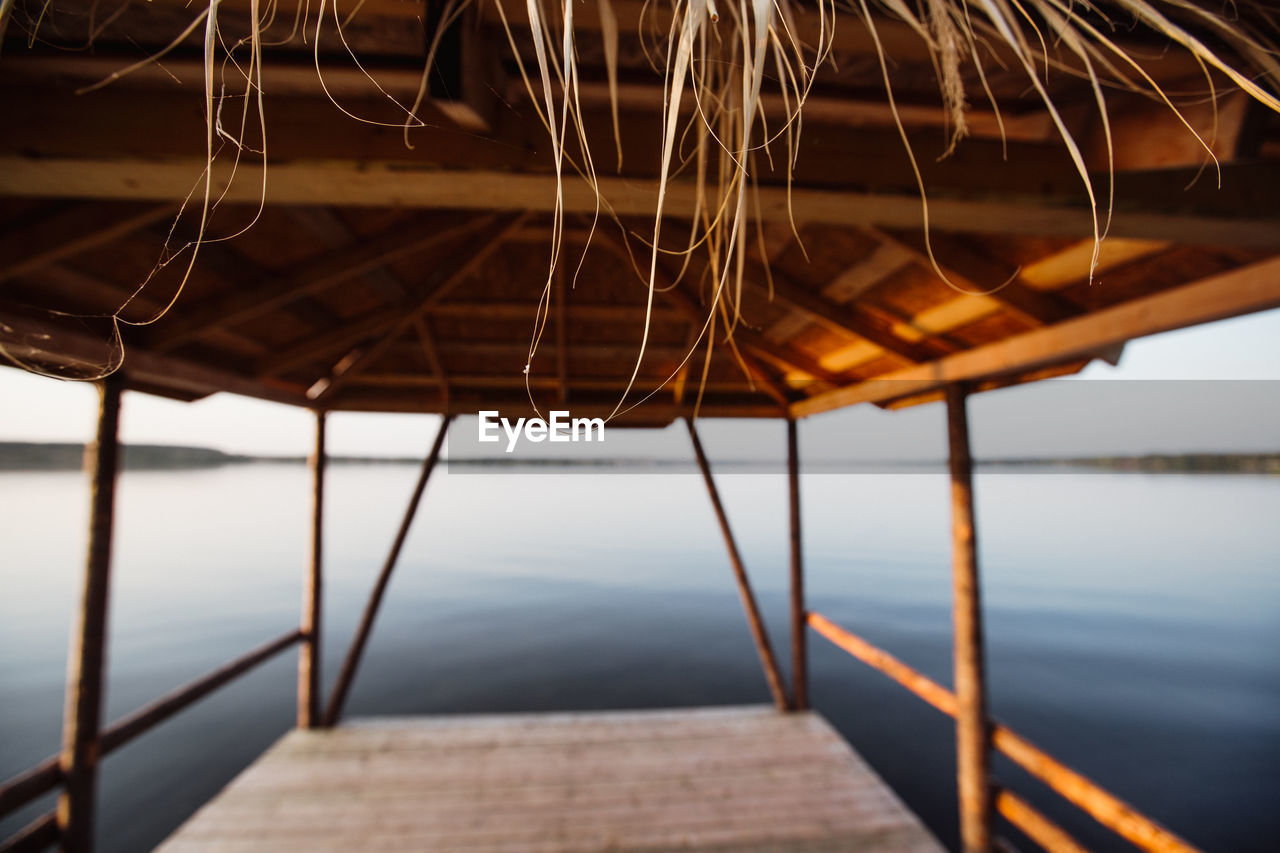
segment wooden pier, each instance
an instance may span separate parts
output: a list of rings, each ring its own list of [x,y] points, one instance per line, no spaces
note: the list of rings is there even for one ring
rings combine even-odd
[[[943,849],[874,772],[820,716],[811,712],[784,714],[764,705],[676,710],[358,719],[329,730],[294,730],[286,735],[158,848],[163,853],[231,853],[292,850],[467,851],[471,853],[708,850],[782,853],[832,851],[939,853]]]

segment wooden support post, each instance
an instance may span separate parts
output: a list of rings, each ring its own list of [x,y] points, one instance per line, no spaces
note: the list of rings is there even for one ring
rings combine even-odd
[[[956,720],[958,791],[962,847],[964,853],[988,853],[991,849],[992,802],[990,790],[990,734],[987,719],[982,622],[972,484],[972,469],[966,408],[966,390],[952,383],[946,387],[952,515],[953,565],[954,684],[958,703]]]
[[[410,528],[429,478],[437,462],[452,416],[444,416],[433,444],[426,458],[400,527],[369,598],[326,709],[324,720],[325,726],[334,726],[340,719],[345,702],[387,586]]]
[[[299,650],[297,728],[306,729],[321,725],[321,647],[323,583],[322,564],[324,482],[326,467],[326,413],[318,409],[315,413],[316,423],[314,452],[309,460],[313,481],[312,520],[309,570],[304,583],[300,629],[304,636]]]
[[[125,379],[118,371],[99,383],[100,405],[95,443],[86,448],[85,462],[90,481],[91,499],[86,567],[82,596],[78,616],[73,623],[69,651],[66,699],[60,764],[65,786],[57,805],[57,819],[64,852],[83,853],[93,850],[97,778],[100,748],[99,737],[102,716],[113,522],[118,456],[118,435],[120,404]]]
[[[692,420],[686,418],[685,422],[689,432],[697,461],[707,487],[716,517],[725,541],[730,561],[755,644],[763,665],[770,690],[776,705],[781,710],[787,710],[788,703],[779,669],[760,613],[709,467],[706,457]]]
[[[788,473],[790,524],[790,567],[792,671],[792,710],[803,710],[808,709],[807,640],[802,549],[798,439],[797,421],[788,417],[787,424]]]

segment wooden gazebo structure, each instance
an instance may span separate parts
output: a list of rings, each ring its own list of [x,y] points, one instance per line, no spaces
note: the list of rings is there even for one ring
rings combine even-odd
[[[0,788],[4,814],[61,784],[60,807],[2,849],[90,850],[97,764],[100,756],[264,659],[300,642],[299,727],[336,724],[389,574],[444,436],[442,427],[328,708],[322,714],[316,662],[321,581],[319,525],[301,627],[116,725],[102,728],[100,705],[119,398],[128,389],[191,401],[223,390],[317,410],[316,519],[323,495],[324,413],[339,410],[525,415],[536,405],[605,418],[632,389],[610,426],[657,426],[695,416],[786,418],[790,427],[793,605],[791,686],[783,682],[691,421],[690,428],[777,706],[804,710],[806,624],[956,718],[964,849],[989,851],[994,808],[1050,850],[1079,849],[1020,798],[989,784],[988,753],[995,747],[1144,850],[1191,848],[986,716],[965,394],[1076,371],[1140,336],[1280,305],[1280,118],[1228,86],[1207,94],[1203,67],[1159,38],[1128,32],[1124,44],[1183,112],[1127,91],[1109,94],[1112,162],[1090,88],[1061,44],[1047,85],[1100,188],[1115,167],[1115,211],[1094,269],[1094,216],[1054,119],[992,44],[985,82],[1002,109],[969,108],[969,137],[943,160],[951,114],[939,104],[934,55],[909,25],[879,17],[874,40],[862,20],[844,12],[807,101],[793,175],[783,153],[753,162],[749,240],[731,344],[721,324],[706,325],[714,271],[700,253],[659,259],[646,345],[648,247],[656,198],[664,90],[637,35],[663,8],[615,0],[616,47],[593,2],[575,15],[579,107],[585,132],[596,139],[597,186],[614,215],[598,215],[597,193],[575,175],[566,175],[560,212],[551,146],[518,70],[534,61],[507,33],[494,3],[476,3],[444,33],[420,128],[402,132],[399,102],[412,102],[438,4],[376,0],[342,6],[343,27],[292,33],[292,0],[278,4],[261,73],[267,130],[265,192],[257,137],[249,138],[233,181],[225,149],[209,174],[214,208],[204,237],[239,236],[203,244],[182,291],[183,255],[150,277],[158,262],[194,240],[207,144],[201,33],[193,29],[159,60],[90,93],[78,90],[173,42],[194,15],[174,0],[101,9],[83,1],[17,3],[9,13],[0,70],[0,354],[10,364],[76,378],[107,375],[95,454],[92,535],[62,754]],[[854,403],[902,406],[945,398],[949,417],[955,541],[955,691],[948,691],[803,606],[795,420]],[[665,216],[685,230],[695,194],[684,172],[668,184]],[[230,41],[257,3],[221,0],[218,15]],[[928,197],[928,232],[904,140],[916,151]],[[891,60],[895,108],[885,103],[877,41]],[[819,17],[796,10],[800,39],[818,39]],[[562,262],[546,286],[552,235],[562,234]],[[523,6],[504,10],[513,31],[529,25]],[[219,79],[233,91],[245,72],[222,66]],[[766,95],[763,114],[784,117],[787,105]],[[529,333],[541,321],[546,331],[532,360]],[[243,106],[224,99],[218,128]],[[1206,167],[1206,144],[1222,165]]]

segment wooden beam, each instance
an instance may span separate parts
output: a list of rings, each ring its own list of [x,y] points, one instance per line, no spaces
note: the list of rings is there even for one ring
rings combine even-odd
[[[734,331],[734,340],[740,347],[750,350],[770,363],[805,373],[817,380],[834,381],[839,379],[839,375],[825,369],[818,361],[788,344],[774,341],[740,324]],[[673,272],[667,262],[660,260],[657,271],[658,281],[658,296],[673,308],[691,324],[694,336],[708,324],[708,309],[701,308],[688,293],[683,285],[675,280]],[[596,238],[616,256],[626,269],[631,269],[632,261],[628,248],[609,235],[601,233]],[[771,384],[775,399],[781,396],[783,406],[788,395],[788,389],[773,382],[759,365],[753,361],[760,377]],[[703,267],[700,260],[694,259],[689,267],[692,274],[700,274]],[[713,321],[708,327],[707,334],[714,335],[716,325]],[[680,394],[683,395],[683,384],[679,384]]]
[[[290,217],[302,225],[326,246],[334,250],[345,248],[362,241],[339,217],[331,208],[311,206],[294,208],[289,211]],[[410,296],[404,284],[385,267],[376,267],[364,273],[357,279],[388,302],[403,300]]]
[[[982,615],[972,481],[972,467],[965,390],[956,383],[946,387],[952,527],[953,603],[953,680],[956,698],[957,785],[963,853],[990,853],[992,846],[992,804],[990,788],[990,736],[988,724]]]
[[[414,326],[425,357],[439,389],[441,399],[447,407],[449,395],[449,378],[445,371],[426,316],[420,316],[414,319]]]
[[[480,411],[497,409],[505,412],[535,414],[522,387],[501,395],[491,389],[471,390],[452,385],[448,404],[429,394],[407,395],[396,389],[380,394],[377,389],[360,389],[352,385],[335,402],[331,410],[474,415]],[[779,405],[757,393],[707,393],[698,410],[699,417],[721,417],[778,419]],[[694,412],[690,395],[686,394],[685,402],[679,405],[655,397],[625,416],[620,415],[610,422],[610,426],[665,426],[678,419],[692,416]],[[616,407],[616,391],[608,389],[599,393],[575,395],[573,413],[575,417],[609,417]],[[544,402],[545,406],[554,406],[554,389],[548,389]]]
[[[1040,291],[1054,291],[1087,278],[1093,261],[1094,243],[1092,239],[1085,239],[1024,266],[1018,277],[1027,285]],[[1099,277],[1111,270],[1142,259],[1171,248],[1169,241],[1149,240],[1133,240],[1110,237],[1101,243],[1095,274]]]
[[[438,431],[423,466],[389,553],[378,576],[363,613],[325,711],[324,724],[329,727],[337,724],[341,717],[348,693],[354,681],[357,669],[388,584],[416,513],[429,478],[437,463],[451,419],[447,416],[441,420]]]
[[[841,378],[836,372],[828,370],[814,358],[787,343],[773,340],[738,323],[733,333],[735,343],[785,370],[801,371],[816,380],[837,383]],[[658,266],[660,297],[674,307],[691,323],[701,329],[707,322],[709,309],[698,305],[688,293],[685,285],[675,280],[671,269],[661,260]],[[690,274],[700,274],[703,269],[702,259],[696,258],[690,262]],[[714,335],[717,326],[713,321],[706,334]],[[619,254],[623,259],[630,263],[625,254]],[[616,252],[626,251],[615,245]]]
[[[1022,831],[1048,853],[1089,853],[1089,851],[1047,817],[1024,800],[1005,789],[996,791],[994,803],[996,810],[1007,820]]]
[[[375,78],[380,89],[410,104],[421,83],[422,70],[400,65],[381,65],[362,56],[361,67],[332,63],[325,66],[322,80],[313,61],[292,61],[286,56],[277,56],[261,64],[262,88],[273,97],[281,95],[308,95],[348,100],[366,97],[376,91],[370,78]],[[111,55],[105,52],[92,56],[63,53],[24,56],[6,68],[6,82],[20,81],[37,87],[53,78],[82,86],[97,83],[136,61],[136,55]],[[129,88],[151,87],[180,88],[191,94],[197,94],[203,85],[204,67],[199,57],[179,53],[133,71],[123,82]],[[421,119],[434,125],[455,126],[467,131],[483,133],[491,129],[484,115],[492,113],[489,108],[477,109],[481,104],[428,96],[417,112]],[[218,79],[228,92],[242,90],[249,84],[241,70],[249,67],[228,63],[220,67]],[[404,7],[421,9],[410,3],[400,2]]]
[[[86,565],[78,615],[72,625],[60,765],[65,787],[58,800],[57,817],[62,849],[71,853],[91,853],[94,847],[101,728],[107,657],[106,651],[115,502],[119,450],[118,429],[124,378],[118,371],[98,383],[100,399],[95,441],[86,448],[85,461],[90,483],[90,510]]]
[[[896,128],[895,111],[884,98],[833,95],[811,92],[804,101],[803,114],[805,125],[841,126],[855,128]],[[1024,113],[1002,114],[1004,138],[1010,141],[1035,142],[1053,142],[1059,139],[1057,129],[1050,114],[1043,109]],[[622,82],[616,88],[616,98],[620,110],[662,112],[666,94],[662,88],[651,84]],[[896,103],[896,116],[906,128],[948,127],[952,120],[950,112],[940,104],[900,103]],[[1000,139],[1002,127],[994,110],[977,108],[965,112],[969,138]],[[584,109],[609,107],[612,96],[608,84],[596,81],[581,81],[576,92],[577,101]],[[769,121],[789,121],[796,105],[793,97],[789,102],[776,92],[762,91],[758,106]],[[508,81],[505,99],[508,103],[528,106],[529,91],[520,79]],[[682,117],[692,116],[698,108],[694,99],[684,98],[679,109]],[[553,83],[553,91],[558,98],[563,90]]]
[[[122,238],[161,219],[176,214],[176,205],[135,202],[122,205],[116,204],[82,203],[64,206],[52,213],[8,230],[0,239],[0,282],[25,275],[33,270],[58,262],[87,250]]]
[[[877,14],[876,27],[880,45],[893,63],[913,62],[929,65],[934,58],[924,40],[906,24],[887,15]],[[1202,76],[1202,69],[1186,51],[1170,50],[1159,53],[1140,43],[1132,43],[1118,37],[1117,44],[1134,52],[1154,80],[1164,82]],[[671,12],[640,0],[613,0],[612,5],[620,35],[631,39],[642,31],[666,32],[671,22]],[[860,15],[842,9],[825,21],[836,53],[875,56],[877,47]],[[400,0],[365,0],[357,20],[383,19],[419,21],[421,14],[418,5]],[[797,39],[808,46],[817,44],[820,33],[820,17],[811,9],[797,6],[792,19]],[[597,33],[601,27],[599,11],[594,4],[585,4],[574,16],[575,28],[580,33]],[[529,22],[526,6],[516,3],[502,6],[508,21],[514,30],[528,32]],[[983,57],[986,64],[1006,66],[1015,61],[1005,47],[983,42]],[[478,10],[478,19],[490,29],[502,27],[502,20],[494,4],[485,3]],[[1054,53],[1054,62],[1060,66],[1081,70],[1079,60],[1066,50]],[[250,8],[248,0],[221,0],[226,13],[244,13]],[[281,5],[279,14],[291,13],[302,3],[286,2]],[[186,8],[182,0],[157,0],[157,5]]]
[[[196,362],[184,357],[154,353],[139,345],[126,342],[123,356],[129,384],[150,390],[166,389],[177,395],[204,396],[222,391],[293,405],[307,405],[308,401],[300,388],[290,384],[255,379],[224,368]],[[77,318],[51,316],[0,300],[0,321],[6,328],[5,350],[14,358],[27,361],[68,365],[106,366],[120,356],[117,346],[110,333],[98,334]]]
[[[715,515],[726,545],[730,562],[755,645],[762,662],[770,691],[779,710],[786,710],[789,704],[774,653],[730,526],[710,469],[709,464],[692,419],[686,419],[685,423],[689,433],[697,462],[710,497]]]
[[[415,207],[460,210],[509,210],[550,212],[556,201],[555,175],[480,170],[446,171],[417,163],[374,161],[291,161],[271,165],[269,203]],[[1168,240],[1204,245],[1280,247],[1280,215],[1255,192],[1262,178],[1224,167],[1226,189],[1206,200],[1206,189],[1184,194],[1186,175],[1180,172],[1157,176],[1118,176],[1117,207],[1109,234],[1119,237]],[[171,200],[183,198],[205,166],[196,159],[160,162],[116,159],[0,156],[0,195]],[[935,193],[928,202],[932,228],[974,233],[1089,236],[1094,220],[1076,197],[950,197]],[[900,228],[919,228],[923,222],[921,200],[912,190],[870,192],[767,185],[759,188],[760,216],[766,221]],[[602,194],[618,215],[653,215],[658,188],[654,181],[601,175],[596,181]],[[217,166],[213,179],[215,195],[225,192],[226,202],[257,203],[260,188],[251,168],[241,167],[238,180],[228,188],[229,172]],[[688,217],[695,208],[696,190],[692,183],[678,179],[668,184],[665,209],[670,218]],[[564,183],[564,210],[569,213],[594,213],[597,197],[586,182],[570,179]]]
[[[292,630],[236,659],[174,690],[112,723],[101,735],[101,751],[104,756],[154,727],[285,650],[302,639],[301,631]]]
[[[312,478],[312,504],[309,567],[304,581],[300,630],[302,637],[299,654],[297,727],[301,729],[313,728],[321,723],[321,654],[323,583],[323,524],[326,463],[326,411],[316,409],[314,446],[309,462]]]
[[[261,287],[247,290],[238,289],[180,312],[149,338],[148,343],[154,350],[167,351],[206,334],[211,330],[260,316],[305,295],[313,294],[390,263],[453,242],[489,224],[492,216],[459,222],[456,217],[437,216],[410,222],[308,262],[291,274]]]
[[[953,355],[928,364],[891,372],[875,379],[826,392],[791,405],[792,416],[803,417],[858,403],[883,401],[940,388],[949,383],[1008,374],[1092,354],[1139,337],[1280,306],[1280,256],[1067,321]]]
[[[780,270],[774,269],[771,273],[773,284],[773,301],[803,315],[811,321],[842,334],[864,339],[899,359],[913,364],[928,360],[930,355],[911,343],[903,340],[863,315],[853,306],[836,303],[802,285]],[[768,293],[764,270],[757,264],[752,264],[743,280],[750,287],[760,293]]]
[[[792,659],[792,691],[791,710],[802,711],[809,707],[808,690],[807,619],[805,604],[802,537],[801,528],[802,520],[800,496],[800,462],[798,446],[798,425],[795,419],[787,418],[787,448],[789,516],[791,643]]]
[[[975,295],[982,295],[1001,303],[1005,309],[1032,325],[1050,325],[1080,315],[1083,311],[1060,296],[1030,288],[1018,279],[1019,269],[985,255],[960,238],[945,234],[930,234],[930,243],[935,255],[932,262],[923,244],[923,238],[898,237],[877,229],[865,229],[874,239],[891,244],[911,253],[915,262],[932,273],[934,261],[942,268],[951,284]]]
[[[526,377],[516,371],[502,374],[455,374],[450,377],[450,385],[463,390],[521,390],[527,386],[540,390],[558,391],[560,385],[558,377],[538,376]],[[397,372],[393,373],[364,373],[352,380],[350,386],[385,388],[430,388],[440,386],[436,375]],[[572,389],[580,391],[610,391],[620,393],[627,387],[626,374],[612,379],[578,377],[572,381]],[[748,376],[733,380],[714,380],[706,383],[706,391],[749,393],[759,390]],[[663,377],[638,377],[634,384],[634,390],[653,391],[674,384],[676,380]]]
[[[536,315],[537,303],[532,301],[458,301],[450,300],[433,305],[429,313],[435,317],[477,317],[511,319],[532,322]],[[581,303],[575,298],[565,306],[570,319],[593,323],[642,323],[645,318],[645,306],[641,304],[601,304]],[[682,315],[669,306],[657,304],[653,307],[652,320],[663,322],[672,322]]]
[[[1081,151],[1089,170],[1105,175],[1110,170],[1127,171],[1182,167],[1205,167],[1204,180],[1213,181],[1214,160],[1228,162],[1252,153],[1244,150],[1246,117],[1252,106],[1259,106],[1245,92],[1233,88],[1214,93],[1217,97],[1197,97],[1194,102],[1177,101],[1178,115],[1163,101],[1139,93],[1115,92],[1107,94],[1107,108],[1111,147],[1109,158],[1106,134],[1100,119],[1091,112],[1092,123],[1079,135]]]
[[[822,293],[829,299],[839,302],[854,302],[863,294],[913,262],[913,255],[896,245],[878,243],[870,253],[842,271],[823,286]]]
[[[421,317],[454,288],[472,276],[505,242],[506,235],[519,226],[525,217],[520,215],[509,219],[499,227],[483,234],[475,241],[465,244],[451,258],[452,263],[446,263],[436,270],[436,276],[419,292],[411,303],[398,306],[388,313],[386,327],[371,330],[379,338],[357,354],[340,370],[336,366],[330,372],[327,384],[316,396],[318,402],[330,400],[348,379],[376,361],[398,339],[410,331],[415,320]]]
[[[374,310],[302,339],[259,361],[255,373],[261,377],[273,376],[320,361],[339,350],[348,350],[330,370],[346,370],[352,361],[363,353],[364,347],[356,345],[385,328],[399,316],[398,309],[387,308]],[[328,377],[322,377],[319,382],[327,383]],[[315,398],[308,396],[309,401]]]
[[[18,831],[16,835],[0,842],[0,853],[40,853],[58,842],[60,838],[56,813],[51,812],[45,814],[29,823]],[[3,21],[0,21],[0,37],[3,37]]]
[[[1149,853],[1200,853],[1195,848],[1140,813],[1131,806],[1064,765],[1000,723],[990,720],[993,745],[1016,764],[1082,810],[1102,825]],[[834,624],[818,613],[809,613],[809,624],[817,632],[854,657],[886,675],[943,713],[953,717],[957,716],[957,698],[955,694],[863,639]]]

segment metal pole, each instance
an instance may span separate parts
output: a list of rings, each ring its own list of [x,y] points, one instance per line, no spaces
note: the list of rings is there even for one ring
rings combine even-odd
[[[808,692],[806,612],[805,607],[801,525],[802,519],[800,501],[798,437],[797,421],[789,418],[787,424],[788,474],[790,521],[790,574],[793,688],[792,710],[804,710],[809,707]]]
[[[982,620],[972,483],[972,469],[966,408],[966,390],[953,383],[946,388],[952,511],[953,567],[954,682],[958,706],[956,720],[958,791],[962,847],[964,853],[989,853],[992,841],[992,801],[990,789],[990,734],[987,719]]]
[[[771,693],[779,710],[787,710],[788,703],[779,669],[761,616],[743,564],[711,473],[707,459],[692,421],[686,418],[686,424],[691,438],[697,461],[709,493],[715,514],[725,541],[730,561],[755,644],[763,665]]]
[[[86,448],[85,462],[90,481],[91,498],[86,567],[78,617],[73,623],[69,647],[67,686],[60,765],[65,785],[58,802],[57,817],[63,848],[68,853],[87,853],[93,849],[100,725],[102,716],[113,522],[118,459],[118,426],[124,378],[118,371],[99,382],[100,406],[95,442]]]
[[[391,549],[374,586],[326,709],[324,724],[328,726],[335,725],[340,719],[347,695],[353,682],[359,662],[368,639],[382,599],[415,515],[427,482],[436,464],[452,417],[444,416],[430,451],[423,464],[420,475]]]
[[[320,713],[321,677],[321,647],[323,578],[322,573],[323,509],[326,462],[326,412],[317,409],[314,451],[309,460],[313,481],[311,534],[309,571],[304,583],[300,629],[303,634],[299,655],[297,726],[303,729],[316,727],[322,723]]]

